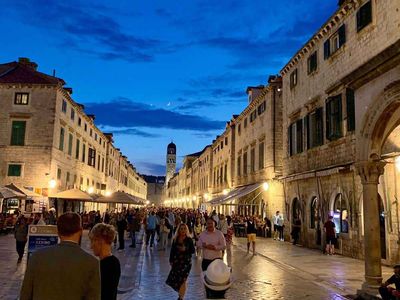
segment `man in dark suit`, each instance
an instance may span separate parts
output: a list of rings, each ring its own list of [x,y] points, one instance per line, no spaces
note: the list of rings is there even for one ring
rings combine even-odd
[[[99,261],[93,256],[81,249],[79,243],[82,233],[81,219],[78,214],[69,212],[62,215],[57,222],[58,234],[61,240],[60,244],[42,249],[35,252],[30,258],[23,282],[20,294],[20,300],[24,300],[69,299],[67,300],[81,299],[100,300],[101,294],[100,274]]]

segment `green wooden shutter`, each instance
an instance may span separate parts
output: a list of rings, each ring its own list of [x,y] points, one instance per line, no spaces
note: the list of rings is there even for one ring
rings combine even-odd
[[[335,100],[337,109],[336,122],[337,122],[336,125],[335,139],[336,138],[342,137],[342,98],[341,94],[337,96]]]
[[[331,140],[331,128],[330,124],[331,114],[331,104],[332,100],[330,96],[327,100],[326,105],[326,138],[329,140]]]
[[[23,146],[24,144],[25,137],[26,121],[13,121],[12,124],[11,141],[11,145],[14,145]]]
[[[355,129],[355,103],[354,92],[353,90],[348,88],[347,90],[346,88],[346,103],[347,123],[347,131],[354,131]]]
[[[329,58],[330,54],[330,41],[328,38],[324,43],[324,58],[325,60]]]
[[[292,137],[292,128],[293,124],[291,124],[288,128],[288,132],[287,137],[288,135],[288,152],[289,156],[292,156],[293,155],[292,150],[292,142],[293,144]]]
[[[339,28],[338,32],[339,38],[339,48],[341,47],[345,44],[346,40],[346,33],[345,24],[344,24]]]
[[[319,146],[323,144],[323,108],[321,107],[316,109],[316,145]]]
[[[304,122],[306,138],[306,145],[307,149],[310,149],[312,147],[310,143],[311,130],[310,129],[310,116],[308,113],[308,115],[304,117]]]
[[[296,122],[296,153],[301,153],[303,150],[303,120],[301,119]]]

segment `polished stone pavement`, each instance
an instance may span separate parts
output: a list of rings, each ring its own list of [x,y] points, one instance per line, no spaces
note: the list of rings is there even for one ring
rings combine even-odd
[[[257,239],[257,256],[246,253],[246,240],[242,238],[236,238],[232,250],[232,255],[229,261],[233,269],[233,274],[235,281],[232,287],[226,294],[226,299],[349,299],[362,284],[364,261],[343,257],[339,255],[327,256],[318,251],[292,245],[286,242],[280,242],[269,239]],[[133,299],[177,299],[176,293],[164,283],[169,271],[168,255],[169,251],[158,251],[156,247],[152,248],[138,244],[136,249],[128,248],[123,251],[115,251],[115,255],[120,259],[122,270],[118,299],[124,300]],[[0,300],[17,299],[26,264],[25,257],[21,264],[17,265],[17,257],[13,235],[0,236]],[[200,280],[200,259],[193,256],[193,266],[188,282],[188,291],[185,299],[205,299],[204,289]],[[383,271],[385,279],[391,273],[391,269],[384,266]],[[89,251],[86,231],[82,246]]]

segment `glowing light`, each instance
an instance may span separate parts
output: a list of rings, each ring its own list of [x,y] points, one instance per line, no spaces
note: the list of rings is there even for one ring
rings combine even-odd
[[[203,196],[205,200],[207,200],[209,196],[207,193],[206,194],[205,192]]]
[[[223,191],[223,195],[227,195],[229,191],[228,189],[224,189]]]
[[[395,164],[396,168],[400,173],[400,156],[397,156],[395,159]]]
[[[150,201],[148,199],[146,202],[146,205],[149,205],[150,203]]]
[[[57,180],[51,179],[49,182],[49,188],[51,188],[51,189],[56,187],[57,182],[55,181]]]
[[[269,185],[266,181],[265,183],[264,181],[263,186],[264,191],[268,191],[269,187]]]
[[[105,196],[108,197],[111,195],[111,191],[108,190],[105,192]]]
[[[198,197],[194,196],[192,197],[193,201],[196,201],[198,199],[196,198]]]
[[[87,191],[88,191],[89,195],[90,194],[94,193],[94,188],[93,187],[89,187]]]

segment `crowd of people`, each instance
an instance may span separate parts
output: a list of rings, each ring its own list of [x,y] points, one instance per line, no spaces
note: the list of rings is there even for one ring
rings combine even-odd
[[[253,255],[257,255],[256,248],[257,236],[270,237],[277,241],[284,241],[284,217],[278,210],[271,220],[266,217],[262,219],[256,216],[245,216],[234,214],[226,216],[215,211],[209,213],[191,209],[154,208],[124,209],[119,212],[106,211],[102,214],[98,211],[80,214],[71,212],[63,214],[57,219],[53,210],[44,213],[39,217],[27,218],[21,214],[16,223],[14,231],[19,262],[21,262],[27,240],[28,223],[57,225],[60,241],[58,245],[34,252],[29,261],[21,291],[20,299],[51,299],[55,292],[64,295],[69,299],[87,298],[92,299],[116,299],[121,270],[119,259],[112,254],[113,244],[117,251],[124,251],[128,232],[130,247],[142,246],[164,251],[170,248],[169,257],[171,268],[165,283],[178,293],[178,300],[184,299],[187,287],[187,281],[192,265],[192,255],[201,258],[201,268],[204,273],[215,260],[223,258],[225,251],[229,267],[233,236],[242,236],[242,227],[247,237],[247,254],[251,250]],[[335,225],[330,215],[324,226],[326,237],[326,254],[334,254],[334,246],[336,242]],[[383,299],[390,299],[398,291],[387,286],[393,283],[400,283],[400,265],[396,266],[395,273],[380,289]],[[79,247],[84,227],[88,229],[91,248],[96,259]],[[294,245],[298,242],[301,224],[294,222],[291,233]],[[45,284],[43,280],[51,274],[52,288]],[[66,287],[64,282],[70,282]],[[57,260],[57,264],[51,263]],[[70,278],[72,273],[74,278]]]

